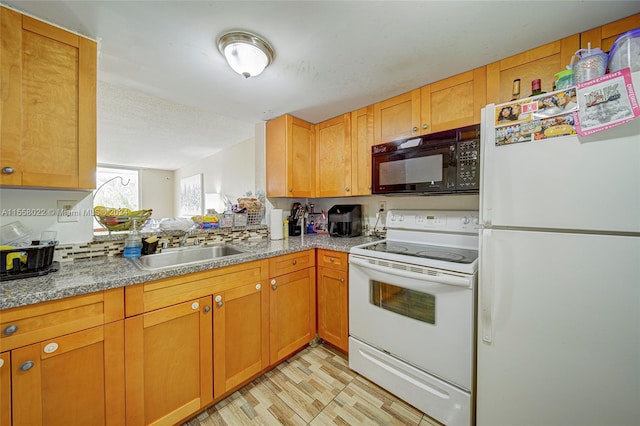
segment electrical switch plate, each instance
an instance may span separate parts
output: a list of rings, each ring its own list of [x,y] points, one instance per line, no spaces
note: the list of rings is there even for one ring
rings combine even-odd
[[[77,210],[74,210],[74,207],[77,201],[69,200],[57,200],[57,220],[59,223],[70,222],[79,222],[78,214]]]

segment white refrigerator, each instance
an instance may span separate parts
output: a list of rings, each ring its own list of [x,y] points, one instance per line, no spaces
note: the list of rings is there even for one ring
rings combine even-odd
[[[588,137],[564,136],[537,141],[495,146],[495,105],[488,105],[483,111],[480,208],[481,224],[477,338],[476,425],[481,426],[605,426],[640,425],[640,117],[623,125]],[[640,95],[640,72],[632,74],[636,92]]]

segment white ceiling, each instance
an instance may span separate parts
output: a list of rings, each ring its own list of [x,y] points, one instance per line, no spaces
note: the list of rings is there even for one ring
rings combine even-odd
[[[222,149],[253,137],[256,123],[287,113],[315,123],[458,73],[481,66],[516,53],[640,12],[639,1],[233,1],[1,1],[4,4],[99,41],[98,102],[98,159],[100,163],[174,170]],[[275,62],[261,75],[247,80],[231,71],[216,48],[216,37],[231,29],[245,29],[267,38],[276,50]]]

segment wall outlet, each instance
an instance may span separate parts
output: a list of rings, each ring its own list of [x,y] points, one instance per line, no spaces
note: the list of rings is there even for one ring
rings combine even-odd
[[[386,203],[385,201],[382,201],[378,202],[378,212],[386,212]]]
[[[59,223],[72,222],[79,222],[78,211],[73,209],[78,201],[66,200],[57,200],[57,220]]]

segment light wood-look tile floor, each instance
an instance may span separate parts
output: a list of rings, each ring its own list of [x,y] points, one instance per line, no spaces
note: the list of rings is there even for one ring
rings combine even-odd
[[[327,345],[320,344],[308,347],[277,367],[251,382],[214,406],[186,422],[181,426],[300,425],[318,426],[323,425],[398,425],[441,426],[441,424],[349,369],[346,357]]]

